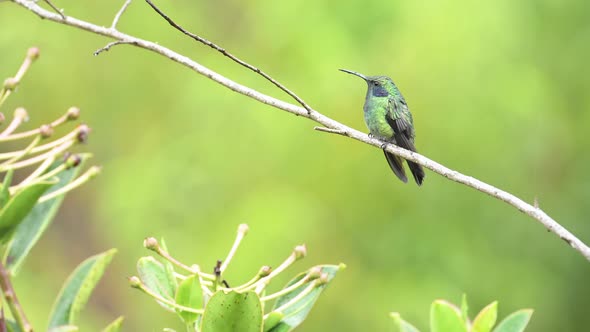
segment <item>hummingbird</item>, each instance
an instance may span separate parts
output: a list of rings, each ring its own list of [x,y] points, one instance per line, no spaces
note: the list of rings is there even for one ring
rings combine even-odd
[[[396,145],[402,148],[415,152],[417,152],[414,142],[415,138],[415,132],[412,115],[404,98],[392,79],[386,76],[368,76],[352,71],[344,69],[339,70],[362,78],[367,83],[368,88],[363,108],[364,112],[364,120],[372,136]],[[403,165],[403,158],[384,151],[387,162],[394,173],[402,182],[407,183],[407,177]],[[406,161],[416,183],[420,186],[424,180],[425,174],[423,169],[420,165],[410,161]]]

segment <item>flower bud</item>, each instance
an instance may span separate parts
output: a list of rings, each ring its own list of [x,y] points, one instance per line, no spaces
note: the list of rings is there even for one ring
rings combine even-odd
[[[90,129],[87,125],[83,124],[82,124],[78,126],[78,131],[77,138],[80,143],[86,143]]]
[[[258,275],[262,278],[268,276],[272,272],[272,268],[269,266],[264,266],[259,270]]]
[[[321,267],[317,266],[315,266],[311,268],[309,272],[309,279],[312,280],[316,279],[321,277],[322,272]]]
[[[12,78],[7,78],[4,82],[4,88],[10,91],[15,90],[19,83],[17,79],[10,77]]]
[[[40,52],[39,48],[37,47],[32,47],[28,49],[27,53],[27,57],[31,59],[31,60],[35,60],[39,58]]]
[[[159,244],[156,238],[152,237],[147,237],[146,239],[145,237],[144,244],[143,242],[144,247],[150,250],[156,251],[156,253],[159,249]]]
[[[295,247],[294,251],[296,259],[300,259],[306,256],[307,252],[306,246],[304,245],[299,245]]]
[[[42,125],[39,129],[40,134],[42,138],[49,138],[53,133],[53,128],[49,125]]]
[[[132,276],[128,278],[129,283],[132,288],[141,288],[141,280],[136,276]]]
[[[241,234],[245,235],[247,234],[249,230],[249,226],[246,224],[240,224],[238,228],[238,233],[243,233]]]
[[[75,120],[79,118],[80,114],[80,109],[76,107],[70,107],[67,112],[67,119],[70,120]]]

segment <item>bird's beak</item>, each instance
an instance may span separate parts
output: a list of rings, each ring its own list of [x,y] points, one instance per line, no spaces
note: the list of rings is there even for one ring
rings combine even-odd
[[[352,71],[345,69],[339,69],[340,71],[354,75],[359,77],[365,80],[366,82],[367,78],[367,77],[357,72]]]

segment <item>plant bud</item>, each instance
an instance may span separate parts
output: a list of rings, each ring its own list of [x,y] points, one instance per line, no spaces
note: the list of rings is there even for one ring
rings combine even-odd
[[[19,83],[15,78],[10,77],[12,78],[7,78],[4,82],[4,87],[5,89],[10,91],[15,90]]]
[[[53,128],[49,125],[42,125],[39,129],[40,134],[42,138],[49,138],[53,133]]]
[[[128,282],[129,281],[131,287],[136,288],[141,288],[141,280],[136,276],[132,276],[128,278]]]
[[[144,244],[143,242],[144,247],[150,250],[157,251],[159,250],[159,244],[156,238],[152,237],[147,237],[146,239],[145,237]]]
[[[307,252],[306,246],[304,245],[299,245],[295,247],[294,251],[296,259],[300,259],[306,256]]]
[[[67,112],[67,119],[70,120],[75,120],[79,118],[80,114],[80,109],[76,107],[70,107]]]
[[[39,48],[37,47],[32,47],[28,49],[27,53],[27,57],[31,59],[31,60],[35,60],[39,58],[40,52]]]

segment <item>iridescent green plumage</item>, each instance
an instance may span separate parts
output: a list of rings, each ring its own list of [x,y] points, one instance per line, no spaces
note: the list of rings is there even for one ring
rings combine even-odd
[[[390,142],[408,150],[417,152],[414,144],[415,134],[413,119],[406,102],[400,91],[389,77],[385,76],[366,76],[352,71],[341,69],[341,71],[363,78],[368,83],[368,88],[364,106],[364,119],[371,134],[377,138]],[[391,168],[398,178],[404,182],[407,182],[402,158],[392,154],[385,152],[385,156]],[[408,165],[417,184],[421,185],[425,175],[421,166],[408,160]]]

